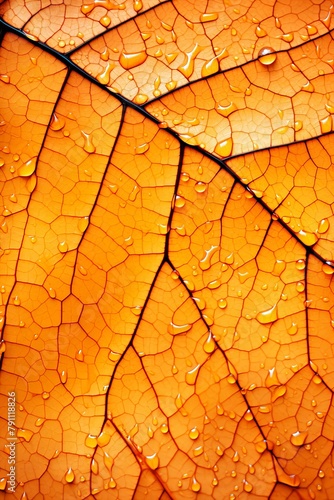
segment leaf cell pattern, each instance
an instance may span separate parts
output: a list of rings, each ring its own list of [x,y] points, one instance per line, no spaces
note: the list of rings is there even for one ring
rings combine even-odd
[[[327,0],[230,2],[154,1],[39,2],[10,0],[1,2],[0,84],[1,88],[0,149],[1,220],[0,225],[1,430],[0,494],[26,499],[220,499],[323,500],[334,498],[334,413],[333,398],[334,378],[333,197],[334,187],[332,2]],[[11,391],[16,391],[16,481],[14,494],[8,487],[7,400]]]

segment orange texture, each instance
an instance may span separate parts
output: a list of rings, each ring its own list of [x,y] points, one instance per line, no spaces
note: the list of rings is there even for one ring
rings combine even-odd
[[[0,496],[22,499],[111,499],[324,500],[334,498],[334,347],[334,255],[333,34],[332,3],[328,0],[215,2],[134,0],[78,2],[46,2],[7,0],[1,2],[0,89],[0,332]],[[9,489],[8,394],[14,391],[16,400],[15,427],[16,447],[15,492]]]

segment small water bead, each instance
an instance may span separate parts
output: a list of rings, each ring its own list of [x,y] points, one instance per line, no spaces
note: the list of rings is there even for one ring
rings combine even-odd
[[[253,487],[249,482],[244,479],[243,482],[243,488],[245,492],[250,493],[252,491]]]
[[[218,307],[221,309],[225,309],[227,307],[227,303],[226,299],[220,299],[218,302]]]
[[[205,192],[207,188],[207,184],[203,182],[200,181],[195,184],[195,191],[198,193],[203,193]]]
[[[322,266],[322,270],[325,274],[330,275],[334,273],[334,267],[333,262],[329,261],[328,261]]]
[[[323,219],[319,222],[318,227],[318,233],[323,234],[327,232],[330,226],[328,219]]]
[[[13,300],[13,304],[17,306],[19,306],[21,303],[21,301],[19,297],[17,296],[15,296]]]
[[[209,330],[208,336],[204,344],[204,351],[209,354],[210,354],[214,351],[216,346],[211,330]]]
[[[54,131],[58,131],[64,128],[65,124],[65,120],[61,117],[60,117],[55,113],[53,113],[52,118],[50,125],[50,129]]]
[[[190,439],[195,440],[199,437],[199,432],[197,427],[196,426],[190,430],[188,436],[189,434]]]
[[[62,253],[66,253],[68,250],[68,245],[66,241],[63,241],[59,243],[57,247],[61,254]]]
[[[289,43],[293,41],[294,39],[294,34],[292,33],[286,33],[282,35],[281,34],[281,39],[284,41]]]
[[[296,285],[296,290],[300,293],[304,291],[305,289],[305,284],[302,282],[298,282]]]
[[[111,21],[110,17],[108,16],[103,16],[99,21],[102,26],[107,27],[110,25]]]
[[[73,483],[73,482],[75,478],[74,472],[73,472],[72,468],[69,468],[65,475],[65,479],[67,483]]]
[[[76,352],[75,356],[76,360],[80,362],[83,362],[84,358],[83,352],[82,349],[80,349]]]
[[[67,382],[67,372],[66,370],[62,370],[60,377],[61,382],[64,384]]]
[[[17,437],[20,438],[21,438],[27,442],[31,442],[30,441],[33,435],[33,433],[32,431],[27,429],[22,429],[22,428],[17,430]]]
[[[185,206],[185,199],[182,197],[178,195],[176,195],[174,204],[176,208],[181,208]]]
[[[10,77],[8,75],[4,74],[0,74],[0,81],[1,81],[6,84],[10,83]]]
[[[96,475],[97,475],[99,471],[99,467],[97,461],[93,458],[91,462],[91,472]]]

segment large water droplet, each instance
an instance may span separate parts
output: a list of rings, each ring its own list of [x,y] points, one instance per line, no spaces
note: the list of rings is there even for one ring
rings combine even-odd
[[[275,304],[269,309],[264,311],[257,314],[256,319],[262,324],[266,324],[271,323],[277,320],[278,317],[277,312],[277,304]]]
[[[35,172],[37,160],[37,157],[33,157],[26,162],[18,169],[17,174],[22,177],[28,177],[32,175]]]
[[[305,442],[308,435],[307,431],[297,431],[291,435],[290,439],[291,443],[295,446],[302,446]]]
[[[273,49],[270,47],[263,47],[259,52],[258,54],[259,60],[261,64],[267,66],[273,64],[276,60],[277,56]]]
[[[141,51],[143,52],[131,53],[127,54],[123,51],[120,56],[119,61],[122,67],[127,70],[131,69],[138,66],[142,64],[146,61],[147,57],[147,55],[145,51]]]

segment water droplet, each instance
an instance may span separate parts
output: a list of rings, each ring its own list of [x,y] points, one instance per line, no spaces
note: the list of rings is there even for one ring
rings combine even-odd
[[[103,71],[96,76],[98,77],[96,77],[99,82],[104,85],[108,85],[109,84],[110,76],[111,71],[114,69],[115,65],[114,63],[110,62],[108,62],[107,65]]]
[[[308,81],[307,83],[302,86],[301,90],[306,92],[310,92],[310,93],[314,92],[314,87],[312,83]]]
[[[195,191],[198,193],[203,193],[205,192],[207,188],[207,184],[199,181],[195,185]]]
[[[269,369],[268,374],[266,378],[265,383],[266,387],[269,388],[273,386],[277,386],[281,384],[280,383],[277,377],[276,368],[274,367],[271,369]]]
[[[226,157],[231,155],[233,147],[233,143],[232,138],[229,138],[217,144],[214,151],[215,151],[215,153],[223,157]]]
[[[202,49],[202,47],[201,47],[196,43],[194,47],[191,51],[185,53],[184,56],[185,56],[183,64],[178,67],[178,69],[185,77],[185,78],[189,79],[193,73],[194,69],[194,63],[195,59],[199,53]]]
[[[191,487],[192,491],[197,492],[199,492],[201,488],[201,484],[199,483],[195,477],[193,477],[192,480],[192,485]]]
[[[82,362],[84,359],[84,357],[82,349],[79,349],[76,353],[75,357],[77,361]]]
[[[199,363],[197,366],[196,366],[191,370],[186,373],[186,375],[185,379],[187,384],[190,385],[195,385],[199,370],[201,366]]]
[[[255,33],[258,38],[262,38],[266,36],[267,34],[267,33],[264,29],[259,26],[257,26],[255,30]]]
[[[303,126],[303,122],[301,120],[297,120],[296,122],[295,120],[294,126],[294,130],[297,132],[301,130],[302,130]]]
[[[175,207],[180,208],[184,207],[185,203],[185,199],[183,197],[176,195],[175,200]]]
[[[148,465],[151,470],[156,470],[159,466],[159,459],[156,453],[153,454],[145,457],[146,464]]]
[[[75,477],[74,473],[72,469],[73,468],[69,468],[65,475],[65,479],[67,483],[72,483],[74,481]]]
[[[26,162],[18,169],[17,174],[22,177],[29,177],[35,172],[37,160],[37,157],[33,157]]]
[[[91,134],[85,133],[85,132],[81,130],[81,133],[84,139],[84,148],[83,146],[84,151],[90,154],[95,152],[96,149],[92,142]]]
[[[332,131],[332,116],[330,115],[325,118],[321,120],[320,121],[320,125],[321,133],[324,134]]]
[[[304,291],[305,289],[305,284],[302,282],[298,282],[296,285],[296,290],[300,293]]]
[[[86,437],[85,444],[86,446],[93,449],[97,447],[97,437],[90,434]]]
[[[265,453],[263,452],[267,450],[267,442],[264,440],[263,440],[256,443],[255,446],[256,451],[260,454]]]
[[[209,354],[210,354],[214,351],[216,346],[211,330],[209,330],[208,335],[203,347],[205,352]]]
[[[66,242],[67,241],[63,241],[58,244],[58,250],[62,253],[66,253],[68,250],[68,246]]]
[[[200,22],[204,23],[209,22],[210,22],[214,21],[218,19],[218,13],[214,12],[215,13],[205,13],[201,14],[200,18]]]
[[[119,61],[122,67],[127,70],[134,68],[142,64],[146,61],[147,57],[147,55],[145,51],[135,53],[131,53],[127,54],[123,51],[120,55]]]
[[[0,81],[1,81],[6,84],[10,83],[10,77],[8,75],[4,74],[0,74]]]
[[[99,471],[99,467],[97,461],[93,458],[91,462],[91,472],[96,475],[97,475]]]
[[[113,489],[116,488],[117,485],[114,479],[112,478],[110,478],[109,481],[108,486],[109,484],[109,488]]]
[[[252,491],[253,487],[249,482],[246,482],[248,481],[244,479],[243,482],[243,487],[244,491],[247,491],[245,492],[250,493]]]
[[[258,55],[260,63],[267,66],[273,64],[276,60],[277,56],[273,49],[270,47],[264,47],[259,51]]]
[[[275,304],[269,309],[264,311],[257,314],[256,319],[262,324],[266,324],[271,323],[277,320],[278,319],[277,310],[277,304]]]
[[[169,431],[168,425],[167,423],[163,423],[160,428],[160,431],[164,434],[168,433]]]
[[[178,409],[179,409],[183,406],[183,402],[180,392],[175,399],[175,404]]]
[[[229,374],[227,378],[227,382],[232,385],[236,383],[236,379],[234,375],[233,374]]]
[[[327,232],[330,226],[328,219],[323,219],[319,222],[318,227],[318,233],[323,234]]]
[[[21,301],[19,297],[17,296],[15,296],[13,300],[13,304],[17,306],[19,306],[21,303]]]
[[[204,250],[205,254],[203,258],[200,260],[199,265],[202,270],[208,270],[211,266],[211,260],[214,253],[218,250],[218,246],[216,246],[212,245],[209,250]]]
[[[64,128],[65,124],[65,122],[63,118],[58,116],[56,113],[53,113],[52,118],[50,125],[50,129],[54,131],[58,131]]]
[[[314,26],[310,25],[307,25],[306,28],[309,36],[310,36],[314,35],[318,33],[318,29]]]
[[[291,443],[295,446],[302,446],[305,442],[307,438],[308,434],[307,431],[297,431],[291,435],[290,439]]]
[[[286,42],[289,43],[293,41],[294,39],[294,33],[286,33],[282,35],[281,34],[281,39]]]
[[[32,431],[27,429],[22,429],[22,428],[17,430],[17,437],[20,438],[24,439],[26,442],[30,442],[31,439],[33,435],[33,433]]]

